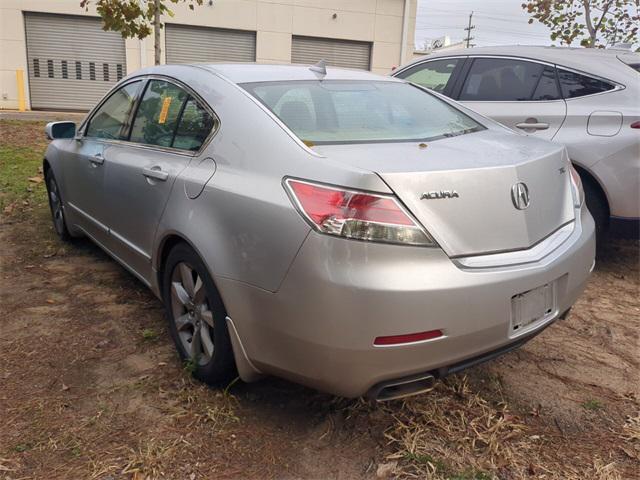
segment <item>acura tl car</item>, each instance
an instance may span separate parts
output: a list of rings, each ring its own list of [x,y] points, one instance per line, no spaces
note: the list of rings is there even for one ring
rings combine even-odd
[[[584,204],[583,188],[563,146],[520,135],[445,98],[402,80],[362,72],[313,66],[233,65],[161,66],[142,70],[121,81],[89,114],[79,128],[68,122],[48,124],[46,133],[53,140],[46,151],[44,169],[55,230],[64,239],[86,235],[147,285],[165,304],[171,334],[181,358],[195,366],[194,376],[210,384],[223,384],[238,376],[249,382],[269,373],[338,395],[385,400],[428,390],[435,380],[516,348],[559,318],[564,317],[583,290],[594,264],[594,222]]]
[[[445,94],[474,110],[518,131],[566,145],[570,159],[579,173],[585,189],[587,205],[595,220],[599,237],[609,229],[639,238],[640,231],[640,54],[622,50],[523,46],[499,47],[485,47],[438,53],[417,60],[397,70],[393,75]]]

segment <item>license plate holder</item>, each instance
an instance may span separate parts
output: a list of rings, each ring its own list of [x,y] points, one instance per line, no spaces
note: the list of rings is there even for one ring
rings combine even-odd
[[[556,315],[557,311],[556,290],[556,282],[552,282],[530,290],[514,295],[511,300],[511,319],[510,332],[511,336],[515,336],[525,332],[530,331]]]

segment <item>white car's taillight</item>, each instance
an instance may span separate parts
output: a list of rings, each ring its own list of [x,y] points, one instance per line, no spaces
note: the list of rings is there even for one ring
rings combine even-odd
[[[571,164],[569,168],[570,173],[572,190],[573,199],[575,208],[578,208],[582,207],[584,203],[585,197],[584,191],[581,179],[578,172],[576,170]]]
[[[297,208],[315,229],[323,233],[354,239],[400,244],[426,246],[435,246],[435,242],[424,230],[406,211],[394,196],[357,191],[287,178],[285,185]]]

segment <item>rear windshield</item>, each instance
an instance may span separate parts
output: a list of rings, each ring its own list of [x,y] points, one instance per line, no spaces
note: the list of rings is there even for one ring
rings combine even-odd
[[[463,113],[429,93],[409,84],[385,81],[348,81],[330,80],[320,81],[301,81],[247,83],[241,85],[268,108],[302,140],[309,144],[328,144],[408,141],[425,141],[465,134],[485,128]]]

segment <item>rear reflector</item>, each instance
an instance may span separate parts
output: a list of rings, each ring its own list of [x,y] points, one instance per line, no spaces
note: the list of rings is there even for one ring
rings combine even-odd
[[[640,129],[640,121],[637,121],[633,123],[631,125],[632,130],[633,129]]]
[[[412,343],[435,339],[443,336],[442,330],[433,330],[431,331],[401,335],[377,337],[374,341],[374,346],[383,346],[407,344]]]

